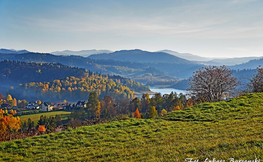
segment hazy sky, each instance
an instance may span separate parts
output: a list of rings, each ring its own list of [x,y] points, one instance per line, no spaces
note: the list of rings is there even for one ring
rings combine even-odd
[[[263,56],[263,0],[80,0],[76,1],[68,0],[0,0],[0,48],[24,49],[37,52],[49,52],[63,50],[72,50],[107,49],[112,51],[126,49],[140,49],[150,51],[155,51],[167,49],[183,53],[190,53],[202,56],[211,57],[230,57],[253,56]]]

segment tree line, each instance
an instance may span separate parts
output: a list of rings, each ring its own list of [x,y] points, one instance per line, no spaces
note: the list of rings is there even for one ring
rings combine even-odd
[[[110,79],[106,76],[101,75],[92,73],[90,76],[88,72],[84,77],[78,78],[73,76],[62,79],[57,79],[50,82],[32,82],[24,84],[20,84],[16,89],[11,89],[7,92],[18,98],[22,98],[34,100],[43,100],[55,102],[64,100],[71,101],[86,100],[90,92],[95,92],[101,97],[108,95],[116,99],[134,98],[134,92],[128,86],[132,87],[134,89],[139,89],[148,90],[148,88],[141,84],[132,80],[126,79],[120,78],[122,79]]]

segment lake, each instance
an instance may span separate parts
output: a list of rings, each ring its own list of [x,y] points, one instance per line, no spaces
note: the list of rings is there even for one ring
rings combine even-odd
[[[168,94],[172,93],[170,92],[175,92],[179,95],[181,93],[186,94],[186,90],[182,90],[171,88],[165,88],[151,87],[150,89],[152,92],[161,93],[161,95]]]

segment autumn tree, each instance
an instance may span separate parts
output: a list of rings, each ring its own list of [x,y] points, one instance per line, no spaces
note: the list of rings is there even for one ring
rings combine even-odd
[[[99,101],[96,108],[96,118],[100,118],[101,110],[101,103]]]
[[[141,116],[139,112],[138,107],[134,113],[134,117],[137,118],[139,118],[140,120]]]
[[[189,98],[186,103],[186,107],[185,105],[186,108],[191,107],[194,105],[194,100],[191,98]]]
[[[154,118],[158,116],[158,113],[156,109],[155,110],[155,106],[152,106],[149,111],[148,117],[150,118]]]
[[[114,101],[110,96],[106,95],[105,97],[104,95],[103,101],[103,105],[102,103],[103,107],[102,105],[101,110],[103,113],[104,118],[111,117],[117,114],[117,111],[115,107],[115,103]]]
[[[163,108],[160,114],[160,116],[163,116],[167,114],[167,111],[164,109]]]
[[[13,100],[13,106],[17,107],[17,101],[15,97]]]
[[[18,117],[14,117],[11,115],[3,115],[2,111],[1,113],[0,111],[0,132],[4,132],[8,131],[10,132],[14,132],[19,130],[21,125],[20,118]]]
[[[206,101],[213,102],[218,101],[222,99],[222,94],[227,93],[233,94],[238,84],[238,83],[236,78],[232,76],[232,73],[230,69],[223,65],[224,66],[216,67],[218,66],[213,66],[203,67],[201,68],[193,74],[192,79],[189,80],[190,88],[186,89],[190,95],[195,97],[195,100],[198,100],[199,98],[203,97],[208,100]]]
[[[14,106],[14,102],[11,95],[9,93],[6,99],[9,105]]]
[[[38,130],[38,132],[45,132],[46,130],[45,125],[39,125]]]

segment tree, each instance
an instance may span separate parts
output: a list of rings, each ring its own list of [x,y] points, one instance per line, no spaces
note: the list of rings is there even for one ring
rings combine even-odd
[[[155,106],[152,106],[149,111],[149,118],[154,118],[158,116],[158,113],[156,109],[155,110]]]
[[[45,125],[39,125],[38,130],[38,132],[45,132],[46,130]]]
[[[141,111],[142,104],[139,98],[137,97],[133,99],[130,103],[130,111],[133,112],[137,110],[135,109],[139,109]]]
[[[17,106],[17,101],[15,97],[13,100],[13,103],[16,108]]]
[[[103,102],[103,107],[102,105],[101,109],[104,114],[104,117],[109,117],[113,116],[117,114],[117,110],[116,110],[114,101],[110,96],[106,95],[105,97],[104,95]]]
[[[262,69],[260,65],[258,68],[257,66],[257,72],[250,81],[250,87],[252,92],[263,92],[263,67]]]
[[[135,119],[136,118],[139,118],[140,120],[141,116],[139,112],[138,108],[137,108],[134,114]]]
[[[163,108],[160,114],[162,116],[166,115],[167,113],[168,112],[164,109]]]
[[[230,69],[223,65],[224,66],[216,67],[218,66],[213,66],[203,67],[201,68],[193,74],[192,79],[189,80],[190,88],[186,90],[188,91],[190,95],[195,97],[195,100],[198,100],[203,97],[204,98],[209,102],[213,102],[221,100],[224,93],[228,93],[233,94],[238,84],[237,80],[236,78],[232,76],[232,73]]]
[[[89,115],[89,117],[93,117],[97,114],[95,114],[96,112],[96,108],[98,104],[99,100],[98,99],[97,93],[95,92],[91,92],[89,95],[89,97],[87,103],[87,107]]]
[[[186,103],[186,107],[185,105],[186,108],[191,107],[194,105],[194,102],[192,98],[189,98]]]
[[[9,93],[6,99],[9,105],[10,104],[12,106],[14,106],[14,102],[11,95]]]
[[[99,101],[98,104],[96,108],[96,118],[100,118],[101,110],[101,105]]]

